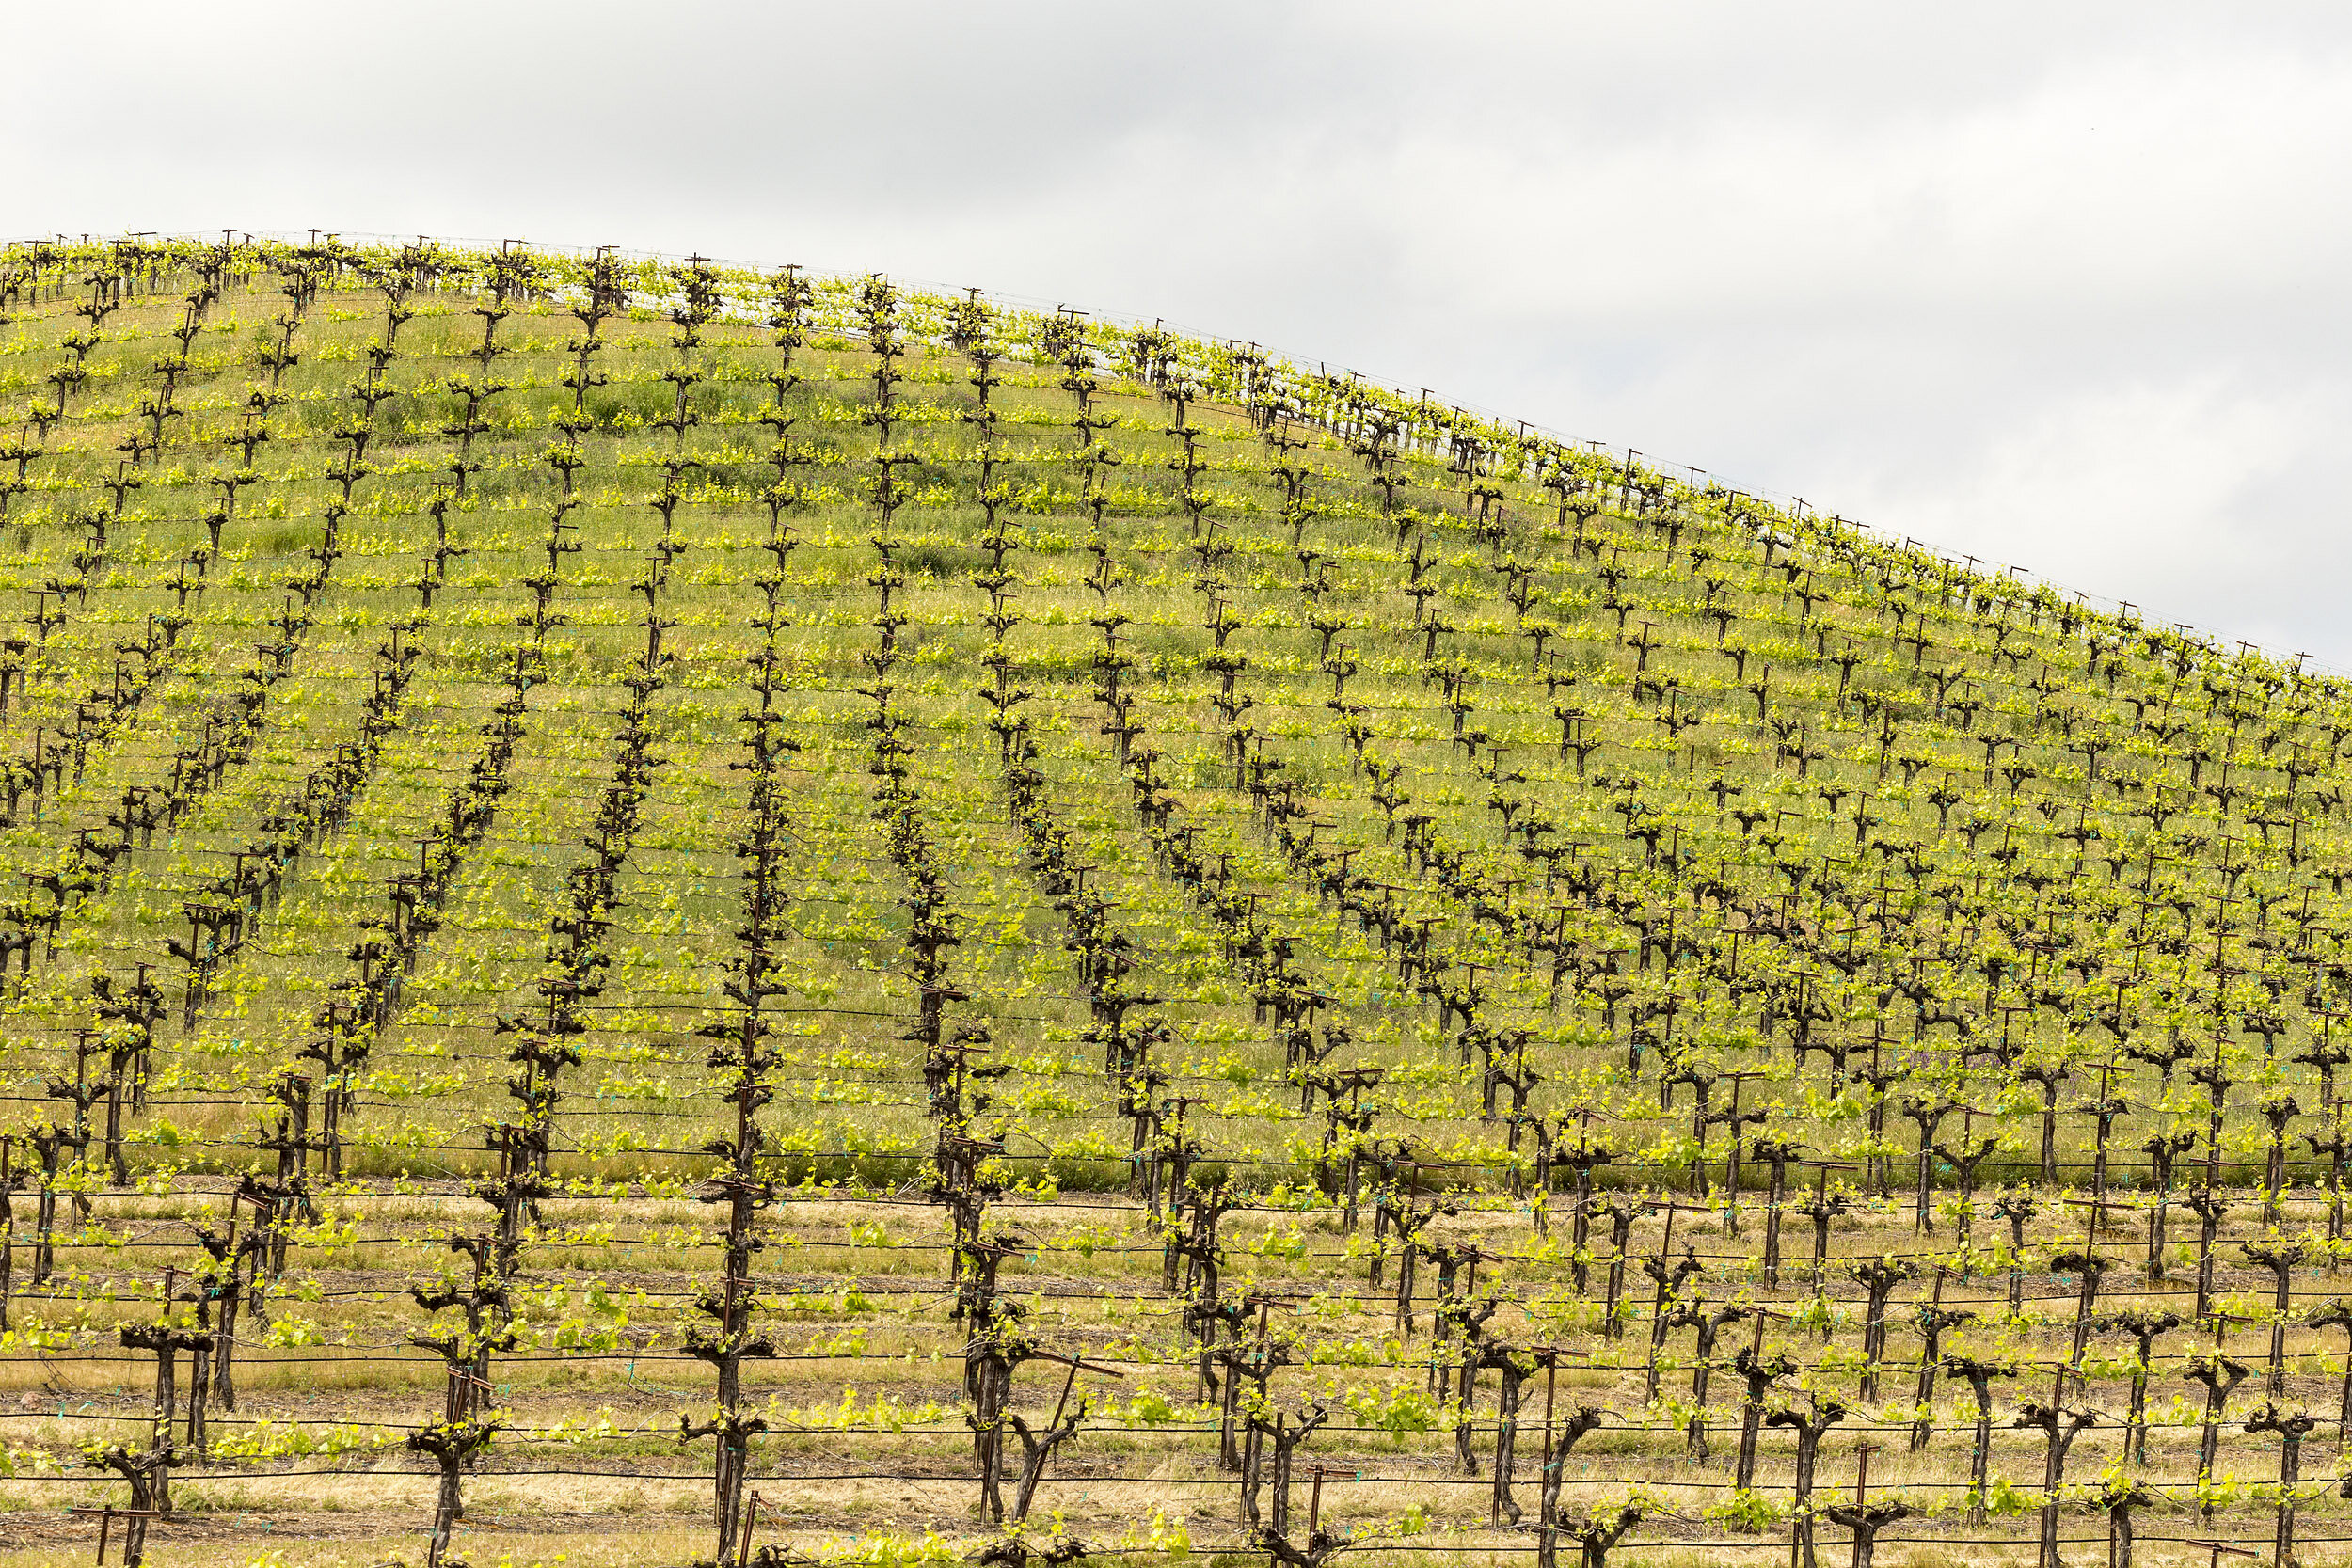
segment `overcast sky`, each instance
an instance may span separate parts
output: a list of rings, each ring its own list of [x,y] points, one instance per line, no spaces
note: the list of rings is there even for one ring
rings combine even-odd
[[[2337,5],[1470,4],[85,4],[22,8],[5,24],[10,90],[0,102],[0,228],[8,233],[252,229],[529,239],[867,271],[1152,318],[1266,344],[1720,476],[2217,631],[2352,668],[2352,500],[2338,460],[2352,420],[2352,8]]]

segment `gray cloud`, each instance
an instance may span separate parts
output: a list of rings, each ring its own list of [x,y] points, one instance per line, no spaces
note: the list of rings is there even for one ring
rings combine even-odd
[[[2340,287],[2352,249],[2339,150],[2352,145],[2352,17],[2337,7],[1704,5],[92,5],[10,20],[18,92],[0,107],[0,225],[18,232],[239,227],[536,238],[866,269],[1152,317],[1267,343],[1663,457],[2179,618],[2352,665],[2352,624],[2334,603],[2352,559],[2332,458],[2352,413],[2352,316]]]

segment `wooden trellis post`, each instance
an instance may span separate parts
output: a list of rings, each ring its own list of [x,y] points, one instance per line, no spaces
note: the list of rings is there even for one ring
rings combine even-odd
[[[163,1511],[152,1509],[133,1509],[72,1507],[66,1511],[72,1516],[97,1516],[99,1523],[95,1562],[103,1567],[107,1560],[113,1523],[118,1517],[125,1522],[123,1560],[124,1568],[138,1568],[143,1559],[146,1521],[163,1516]]]

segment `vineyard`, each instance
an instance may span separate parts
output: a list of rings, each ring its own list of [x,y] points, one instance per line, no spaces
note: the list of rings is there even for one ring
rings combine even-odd
[[[1388,1564],[2198,1564],[2352,1561],[2352,1306],[2342,1301],[2352,1007],[2352,687],[2314,671],[1724,486],[1231,341],[856,278],[618,255],[226,238],[14,245],[0,260],[0,1564],[1065,1564],[1081,1558],[1258,1568]]]

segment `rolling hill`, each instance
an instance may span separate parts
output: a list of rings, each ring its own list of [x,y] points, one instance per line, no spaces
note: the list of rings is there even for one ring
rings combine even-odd
[[[1232,342],[852,278],[652,257],[230,239],[22,244],[0,252],[0,947],[6,995],[1,1505],[24,1532],[0,1563],[64,1560],[103,1528],[161,1562],[278,1560],[897,1561],[1209,1554],[1316,1568],[1341,1554],[1674,1562],[1817,1555],[1997,1561],[2213,1540],[2329,1553],[2352,1379],[2342,1354],[2347,895],[2349,693],[2338,679],[1720,486]]]

